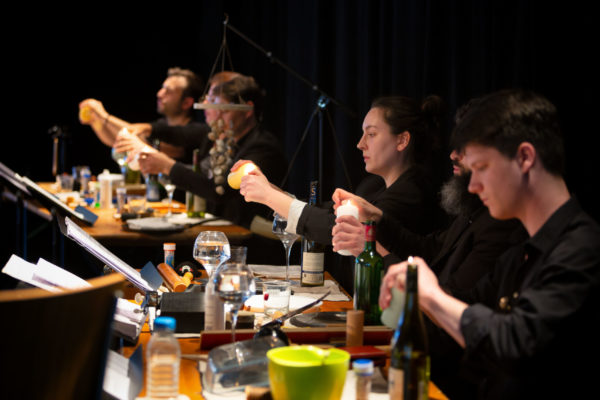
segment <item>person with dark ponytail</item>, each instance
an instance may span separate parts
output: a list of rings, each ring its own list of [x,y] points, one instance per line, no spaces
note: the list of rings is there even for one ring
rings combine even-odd
[[[434,168],[432,162],[438,156],[437,151],[442,141],[440,129],[444,106],[441,97],[431,95],[421,102],[412,98],[397,96],[376,98],[363,121],[363,134],[357,146],[362,151],[366,170],[370,175],[358,185],[357,193],[401,221],[413,231],[425,234],[439,226],[442,214],[437,204],[437,191],[436,180],[431,175]],[[288,219],[287,230],[323,244],[331,245],[332,231],[336,218],[331,203],[324,204],[319,207],[311,206],[294,198],[268,182],[260,170],[255,170],[243,178],[240,191],[247,201],[257,202],[266,205]],[[349,293],[353,291],[353,268],[342,267],[339,271],[330,271]],[[378,180],[380,185],[374,185],[374,180]],[[237,169],[237,163],[232,169]]]

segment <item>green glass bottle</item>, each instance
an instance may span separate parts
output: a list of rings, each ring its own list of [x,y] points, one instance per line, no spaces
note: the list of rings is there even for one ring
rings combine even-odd
[[[388,374],[388,389],[390,398],[420,400],[428,398],[430,362],[427,337],[423,317],[419,308],[418,295],[418,272],[417,265],[412,263],[410,256],[406,277],[406,297],[403,314],[400,319],[392,341],[390,368]]]
[[[159,202],[161,199],[161,186],[158,180],[158,174],[149,174],[145,176],[146,192],[146,198],[147,202]],[[156,139],[152,145],[155,149],[159,149],[159,141]]]
[[[355,262],[354,303],[355,310],[364,310],[364,321],[366,325],[380,325],[381,310],[378,303],[379,299],[380,288],[383,276],[383,257],[377,252],[375,243],[376,239],[375,222],[371,221],[364,222],[366,238],[365,245],[363,252],[356,257]]]

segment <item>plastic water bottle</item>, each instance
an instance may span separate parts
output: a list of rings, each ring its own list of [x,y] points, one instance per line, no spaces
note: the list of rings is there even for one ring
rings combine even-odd
[[[157,317],[154,321],[154,331],[146,349],[147,370],[146,389],[146,397],[152,399],[177,399],[179,392],[179,372],[181,353],[179,344],[174,336],[176,322],[174,318],[170,317]]]

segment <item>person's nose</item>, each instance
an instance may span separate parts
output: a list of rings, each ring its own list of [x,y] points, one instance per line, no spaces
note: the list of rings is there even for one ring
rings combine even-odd
[[[162,98],[164,95],[165,90],[166,89],[163,88],[159,89],[156,95],[157,98]]]
[[[468,190],[470,193],[477,194],[481,192],[483,187],[480,181],[475,173],[471,173],[471,176],[469,181]]]
[[[452,152],[450,154],[450,158],[452,161],[456,161],[459,160],[459,156],[456,150],[452,150]]]
[[[357,148],[362,151],[366,149],[365,136],[364,134],[363,134],[357,145]]]

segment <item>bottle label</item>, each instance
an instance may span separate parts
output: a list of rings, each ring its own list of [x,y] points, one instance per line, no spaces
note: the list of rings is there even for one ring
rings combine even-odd
[[[403,369],[401,369],[390,367],[388,373],[388,393],[391,399],[401,399],[405,398],[405,394],[409,398],[414,398],[418,400],[426,400],[428,397],[428,374],[426,370],[428,358],[424,356],[418,358],[418,362],[409,362],[410,366],[409,374],[412,375],[412,379],[408,377],[409,381],[406,381],[407,378]]]
[[[302,264],[302,268],[303,272],[324,272],[324,253],[317,253],[303,252]]]
[[[369,242],[374,242],[376,239],[376,233],[375,226],[371,225],[365,225],[365,231],[366,241]]]
[[[322,272],[321,273],[317,272],[304,272],[303,270],[301,279],[302,283],[315,286],[319,286],[323,284],[324,282],[324,276]]]
[[[392,368],[390,366],[388,373],[388,392],[391,399],[404,399],[404,371],[400,369]]]
[[[165,250],[164,253],[164,263],[168,265],[172,268],[175,268],[174,263],[175,265],[175,259],[174,261],[175,256],[175,252],[171,250]]]

